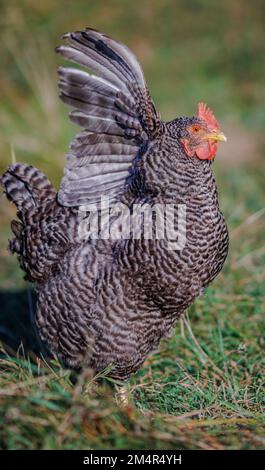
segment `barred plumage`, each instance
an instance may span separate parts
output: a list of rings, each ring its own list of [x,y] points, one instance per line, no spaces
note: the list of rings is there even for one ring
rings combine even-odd
[[[36,284],[38,299],[36,319],[40,334],[54,353],[59,354],[69,366],[90,366],[99,371],[112,364],[111,376],[124,380],[140,367],[147,356],[168,333],[185,310],[221,270],[228,251],[228,233],[223,216],[219,209],[216,184],[210,167],[216,144],[206,146],[204,137],[196,140],[190,129],[212,132],[210,139],[219,138],[218,129],[211,128],[210,124],[218,124],[210,111],[201,104],[197,116],[190,118],[179,118],[169,123],[161,121],[146,87],[142,70],[134,55],[123,45],[92,29],[65,35],[68,44],[57,49],[64,57],[91,69],[97,76],[78,69],[59,67],[59,86],[61,99],[75,108],[70,118],[84,129],[70,144],[64,176],[58,194],[41,171],[30,166],[18,163],[9,167],[1,179],[6,195],[17,206],[19,222],[13,220],[12,227],[15,237],[10,243],[11,252],[16,253],[27,278]],[[186,205],[186,245],[180,250],[168,250],[167,239],[80,239],[79,232],[80,222],[79,205],[99,202],[101,196],[109,197],[110,201],[124,203],[132,212],[133,204],[174,205],[173,214],[177,220],[177,204]],[[110,221],[114,226],[115,217]]]

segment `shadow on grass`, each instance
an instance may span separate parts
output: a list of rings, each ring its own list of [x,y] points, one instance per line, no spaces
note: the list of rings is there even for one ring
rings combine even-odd
[[[30,352],[47,357],[48,353],[47,349],[40,339],[35,326],[34,319],[34,315],[36,307],[36,295],[32,289],[25,289],[27,290],[11,291],[0,291],[0,342],[7,347],[9,353],[15,352],[22,347],[26,354]]]

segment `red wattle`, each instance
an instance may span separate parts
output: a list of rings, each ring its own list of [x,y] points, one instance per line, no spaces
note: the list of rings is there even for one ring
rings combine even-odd
[[[199,146],[196,150],[196,154],[199,159],[206,160],[206,159],[213,160],[216,154],[218,144],[215,142],[211,142],[213,143],[206,142],[205,144],[200,147]]]

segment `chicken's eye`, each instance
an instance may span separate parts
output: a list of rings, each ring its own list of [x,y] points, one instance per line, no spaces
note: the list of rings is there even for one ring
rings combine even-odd
[[[196,125],[194,125],[192,129],[194,133],[195,132],[198,132],[200,129],[200,127]]]

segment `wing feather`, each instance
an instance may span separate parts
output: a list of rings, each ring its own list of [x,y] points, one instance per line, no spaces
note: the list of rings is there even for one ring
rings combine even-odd
[[[161,131],[162,127],[161,122],[145,84],[144,76],[141,67],[133,53],[124,45],[95,30],[87,28],[86,30],[65,34],[64,38],[68,44],[57,47],[57,51],[65,58],[92,71],[92,73],[75,68],[59,67],[59,84],[60,98],[74,109],[70,114],[70,120],[85,129],[74,138],[70,145],[65,171],[58,196],[59,202],[66,206],[75,206],[99,201],[101,196],[108,197],[115,200],[124,190],[128,176],[131,176],[135,157],[141,155],[142,149],[146,149],[149,141],[155,138]]]

